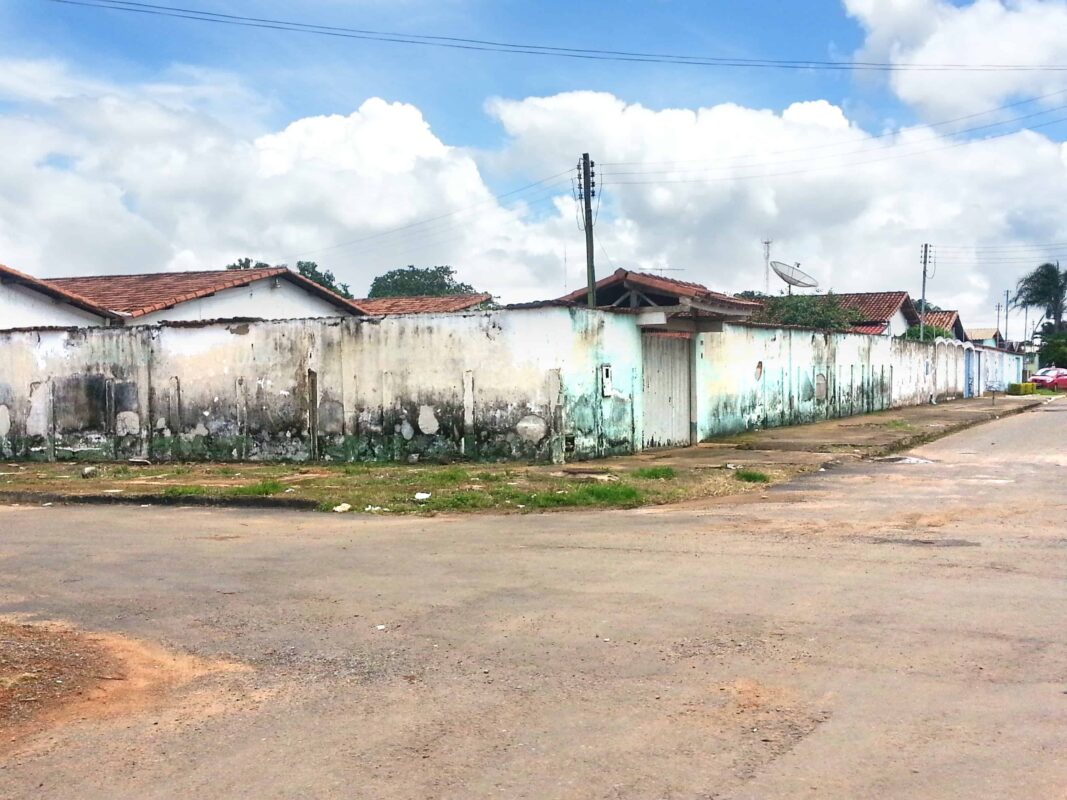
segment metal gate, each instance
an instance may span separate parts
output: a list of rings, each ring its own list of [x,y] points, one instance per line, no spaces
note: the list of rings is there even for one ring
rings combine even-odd
[[[964,398],[974,397],[974,354],[973,350],[965,350],[965,368],[964,391]]]
[[[690,337],[683,333],[655,333],[647,332],[642,334],[643,380],[643,447],[648,448],[690,445]]]

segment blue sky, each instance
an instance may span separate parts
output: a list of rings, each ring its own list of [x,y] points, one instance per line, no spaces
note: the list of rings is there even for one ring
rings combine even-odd
[[[584,149],[609,167],[597,235],[600,268],[679,269],[678,276],[731,292],[763,283],[761,239],[772,238],[777,258],[801,262],[837,291],[918,289],[917,251],[924,241],[943,246],[931,297],[981,323],[1023,272],[1041,258],[1066,258],[1067,123],[1043,124],[1066,114],[1067,72],[898,73],[730,68],[577,60],[413,46],[229,26],[31,0],[0,0],[0,243],[0,260],[39,275],[202,268],[247,255],[278,261],[309,251],[359,292],[381,271],[408,263],[450,263],[469,282],[509,300],[531,299],[569,284],[567,261],[582,254],[567,182],[496,202],[489,196],[571,167]],[[1067,0],[661,0],[582,3],[473,0],[170,0],[188,8],[333,26],[570,47],[728,57],[911,63],[988,63],[1067,64]],[[924,124],[983,112],[1019,101],[1018,109],[974,117],[971,125],[1034,113],[1027,121],[968,135]],[[668,159],[705,166],[703,176],[640,172]],[[638,163],[639,179],[612,173],[609,161]]]
[[[780,109],[798,100],[823,98],[847,106],[858,120],[877,126],[886,118],[910,117],[876,79],[857,82],[849,73],[693,67],[572,60],[461,51],[286,33],[63,5],[41,0],[13,0],[3,10],[4,37],[23,56],[69,59],[91,72],[119,80],[146,80],[179,63],[233,72],[274,102],[271,124],[311,115],[351,111],[370,95],[417,105],[443,139],[476,147],[493,146],[501,132],[481,111],[487,97],[548,95],[575,89],[603,90],[652,108],[705,106],[723,102]],[[438,2],[239,2],[187,0],[185,7],[329,25],[579,47],[747,57],[844,59],[862,44],[863,32],[835,1],[722,0],[590,3],[584,16],[574,3],[477,0],[442,0]]]

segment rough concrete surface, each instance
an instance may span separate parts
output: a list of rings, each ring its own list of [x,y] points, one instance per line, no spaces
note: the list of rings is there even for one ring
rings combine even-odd
[[[912,453],[932,463],[858,462],[808,476],[765,494],[684,507],[540,516],[381,519],[233,510],[68,507],[0,509],[0,613],[68,621],[83,630],[128,636],[189,656],[251,667],[192,678],[152,709],[111,718],[76,720],[22,743],[0,761],[0,796],[13,798],[316,797],[433,798],[1063,798],[1067,789],[1067,495],[1067,404],[1060,401],[943,439]]]

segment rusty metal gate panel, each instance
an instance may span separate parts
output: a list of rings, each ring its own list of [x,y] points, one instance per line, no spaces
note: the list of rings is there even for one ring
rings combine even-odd
[[[690,445],[690,340],[687,334],[657,333],[642,333],[643,383],[643,447],[648,448]]]

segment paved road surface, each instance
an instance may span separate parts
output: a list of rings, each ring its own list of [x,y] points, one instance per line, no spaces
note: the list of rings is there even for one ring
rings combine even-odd
[[[253,669],[206,676],[177,689],[154,711],[56,729],[0,768],[0,796],[14,798],[482,798],[1065,798],[1067,789],[1067,404],[1063,401],[942,440],[916,452],[932,464],[862,464],[816,474],[768,494],[705,507],[535,516],[397,519],[286,513],[130,508],[0,508],[0,613],[25,613],[156,642],[176,651],[241,662]]]

